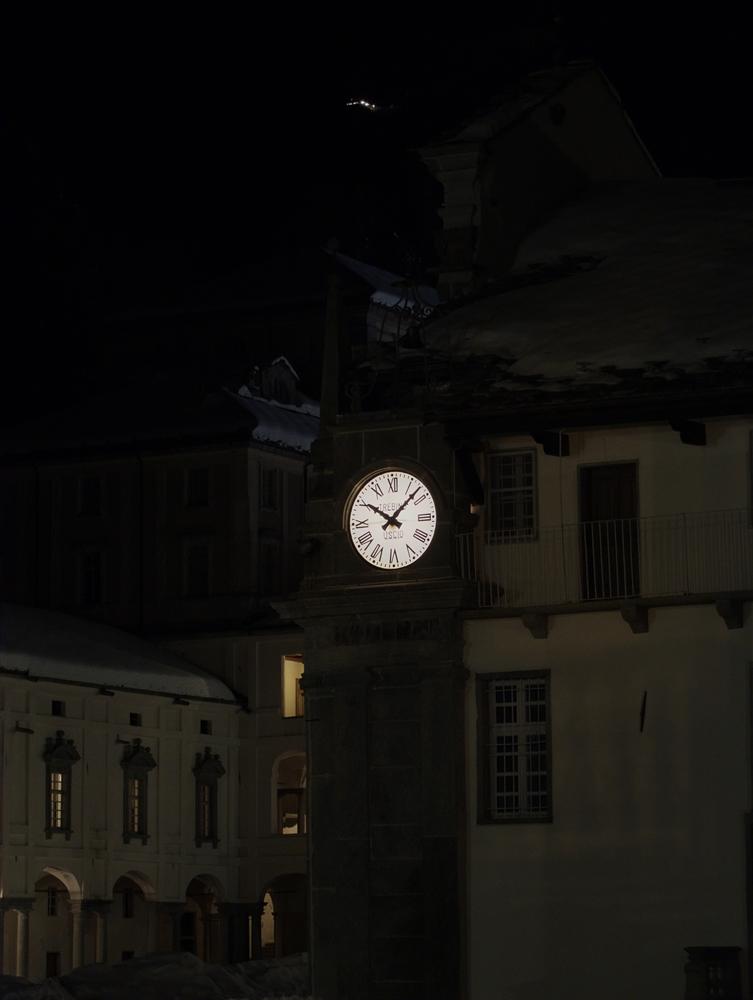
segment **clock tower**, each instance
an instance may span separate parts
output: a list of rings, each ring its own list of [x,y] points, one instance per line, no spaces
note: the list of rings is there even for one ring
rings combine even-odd
[[[313,995],[320,1000],[402,1000],[421,997],[455,1000],[464,996],[465,756],[463,636],[460,611],[465,601],[465,587],[455,571],[455,534],[470,527],[470,501],[461,468],[443,425],[420,410],[342,413],[336,339],[341,325],[338,276],[330,287],[321,437],[314,447],[306,515],[305,576],[300,591],[278,610],[301,625],[305,634],[304,688],[308,746],[310,938]]]

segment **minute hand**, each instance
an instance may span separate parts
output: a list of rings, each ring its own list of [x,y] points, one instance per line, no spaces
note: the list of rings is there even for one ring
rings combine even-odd
[[[410,494],[399,508],[393,513],[393,518],[397,517],[408,504],[422,488],[421,484],[419,484],[414,491]]]

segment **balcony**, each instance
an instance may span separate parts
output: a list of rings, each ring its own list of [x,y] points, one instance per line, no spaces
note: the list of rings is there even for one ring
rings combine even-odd
[[[588,522],[542,529],[535,540],[519,541],[506,539],[498,533],[471,533],[458,536],[458,558],[461,577],[476,582],[479,608],[525,609],[596,602],[727,594],[753,591],[753,527],[750,510],[725,510],[699,513],[684,513],[657,517]]]

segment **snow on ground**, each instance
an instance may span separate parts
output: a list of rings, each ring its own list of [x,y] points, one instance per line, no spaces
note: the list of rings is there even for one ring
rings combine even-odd
[[[39,984],[9,976],[0,976],[0,1000],[262,1000],[311,1000],[308,982],[308,960],[306,955],[297,955],[282,959],[253,961],[223,966],[207,965],[190,953],[153,954],[114,965],[99,964],[82,967],[57,979],[48,979]]]

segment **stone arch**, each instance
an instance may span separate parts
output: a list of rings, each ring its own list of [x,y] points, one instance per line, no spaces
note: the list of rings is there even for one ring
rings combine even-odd
[[[65,888],[69,896],[71,901],[80,901],[83,897],[83,889],[78,879],[70,872],[51,866],[44,866],[43,872],[57,879]]]
[[[112,891],[115,892],[115,885],[122,879],[128,879],[136,885],[146,900],[151,901],[155,901],[157,897],[157,892],[150,878],[146,875],[136,870],[129,870],[118,875],[112,883]]]
[[[212,874],[202,873],[191,878],[186,888],[184,908],[180,918],[179,949],[193,953],[203,960],[209,962],[221,962],[224,958],[224,940],[220,916],[222,903],[226,896],[224,885]]]
[[[141,872],[130,870],[117,877],[112,886],[112,905],[110,910],[104,959],[117,962],[144,955],[154,951],[158,933],[158,918],[156,906],[156,891],[150,879]]]
[[[271,774],[271,815],[270,824],[272,832],[278,834],[299,834],[307,832],[306,788],[307,784],[307,763],[306,754],[300,750],[291,750],[280,754],[273,762]]]
[[[41,978],[64,974],[83,963],[83,936],[81,904],[83,893],[79,879],[69,871],[52,866],[44,866],[34,884],[35,904],[29,913],[28,938],[29,959],[28,964],[30,975]]]
[[[307,889],[307,878],[303,872],[281,874],[266,884],[261,894],[260,904],[262,908],[261,926],[262,956],[278,958],[308,950]]]

